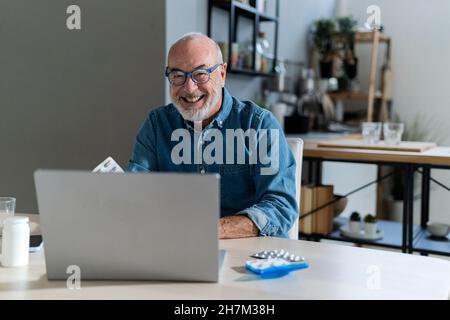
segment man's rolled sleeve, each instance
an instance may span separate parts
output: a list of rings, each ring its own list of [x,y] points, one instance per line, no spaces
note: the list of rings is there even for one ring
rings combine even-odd
[[[298,209],[297,202],[295,198],[296,191],[295,178],[296,163],[282,130],[276,119],[270,113],[266,112],[262,120],[260,129],[273,129],[278,130],[278,146],[274,145],[268,144],[268,155],[272,156],[274,152],[278,152],[278,171],[273,174],[261,174],[261,169],[267,167],[258,162],[254,178],[257,203],[254,205],[241,211],[240,214],[244,213],[253,221],[260,231],[260,235],[267,236],[287,237],[288,233],[294,222],[298,217]]]
[[[254,206],[249,208],[245,209],[246,210],[237,214],[246,215],[247,215],[257,227],[260,231],[260,235],[263,236],[269,236],[276,233],[278,229],[277,227],[272,224],[266,214],[266,213],[256,206]]]

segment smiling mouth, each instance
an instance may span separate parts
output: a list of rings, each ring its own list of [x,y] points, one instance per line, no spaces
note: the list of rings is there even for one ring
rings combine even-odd
[[[200,95],[202,96],[192,97],[181,97],[181,100],[188,104],[194,104],[204,99],[205,97],[205,95]]]

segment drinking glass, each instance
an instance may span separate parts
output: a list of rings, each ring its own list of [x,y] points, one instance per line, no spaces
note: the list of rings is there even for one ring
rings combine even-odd
[[[365,143],[372,144],[379,142],[381,133],[381,123],[377,122],[366,122],[362,123],[362,132],[363,140]]]
[[[401,138],[404,130],[404,123],[384,123],[383,127],[384,139],[386,144],[389,145],[397,145],[401,142]]]
[[[0,197],[0,229],[3,225],[3,221],[7,218],[14,216],[16,203],[16,199],[12,197]]]

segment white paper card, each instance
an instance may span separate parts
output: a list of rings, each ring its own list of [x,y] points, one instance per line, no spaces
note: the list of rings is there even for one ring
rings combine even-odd
[[[124,171],[116,162],[112,157],[109,157],[106,159],[97,166],[93,171],[94,172],[99,172],[106,173],[110,172],[115,173],[123,173]]]

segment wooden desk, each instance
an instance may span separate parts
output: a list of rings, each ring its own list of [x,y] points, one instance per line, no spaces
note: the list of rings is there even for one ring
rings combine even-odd
[[[13,269],[0,267],[0,299],[401,299],[448,299],[450,291],[450,262],[433,258],[323,243],[273,238],[250,238],[235,240],[220,240],[220,247],[226,250],[225,260],[221,270],[219,283],[134,282],[110,281],[81,281],[81,289],[66,289],[66,281],[47,281],[43,251],[31,254],[29,266]],[[280,278],[263,280],[243,268],[244,264],[251,254],[260,250],[281,248],[303,255],[310,264],[309,269],[296,271]]]
[[[317,147],[318,141],[314,140],[306,140],[304,144],[304,158],[313,158],[327,160],[342,160],[368,162],[375,162],[408,164],[427,165],[435,167],[450,167],[450,147],[439,147],[433,148],[421,153],[417,152],[386,151],[382,150],[349,149],[343,148],[333,148]]]
[[[430,182],[431,180],[430,173],[431,169],[450,169],[450,147],[437,147],[421,152],[411,152],[338,148],[318,147],[318,142],[329,139],[354,138],[359,138],[361,135],[347,135],[325,134],[306,135],[287,135],[304,139],[304,159],[310,163],[310,171],[315,171],[311,182],[321,184],[321,165],[323,161],[351,162],[356,163],[366,163],[380,165],[388,165],[398,167],[405,172],[404,190],[402,251],[411,253],[415,250],[413,246],[414,236],[413,213],[414,189],[414,172],[420,169],[422,174],[421,207],[421,233],[425,234],[426,226],[429,219]],[[432,250],[422,249],[416,250],[425,254],[431,253],[450,255],[450,252],[440,252]]]

